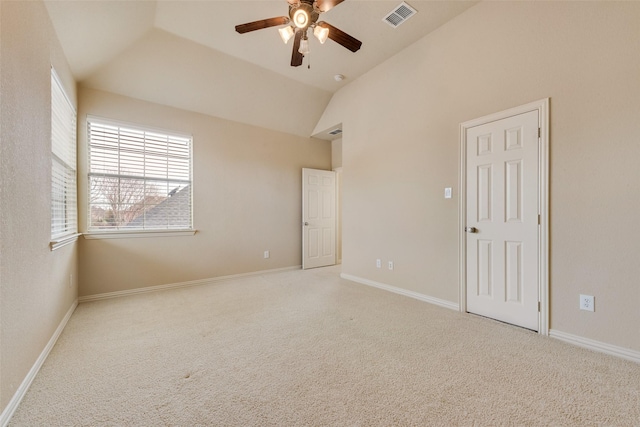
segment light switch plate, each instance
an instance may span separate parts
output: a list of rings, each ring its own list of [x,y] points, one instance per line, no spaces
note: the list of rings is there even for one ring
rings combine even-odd
[[[448,199],[452,198],[452,188],[448,187],[444,189],[444,196],[447,200]]]

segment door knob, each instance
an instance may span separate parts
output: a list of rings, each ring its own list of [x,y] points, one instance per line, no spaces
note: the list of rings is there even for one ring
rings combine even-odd
[[[308,226],[310,224],[308,222],[304,222],[304,226]]]
[[[474,227],[465,227],[465,232],[470,233],[477,233],[478,231],[478,229]]]

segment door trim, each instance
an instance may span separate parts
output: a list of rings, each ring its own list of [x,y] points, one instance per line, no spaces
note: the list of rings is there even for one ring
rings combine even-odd
[[[539,142],[539,166],[538,201],[540,220],[538,235],[538,264],[539,276],[538,291],[540,308],[539,312],[538,333],[545,336],[549,334],[549,101],[549,97],[520,106],[472,120],[460,124],[460,142],[459,209],[459,225],[458,229],[459,241],[459,308],[461,312],[467,312],[466,297],[466,236],[464,232],[466,212],[466,139],[467,129],[484,124],[532,111],[538,111],[540,133]]]
[[[336,264],[342,264],[342,181],[343,167],[342,166],[331,169],[336,173],[336,192],[335,196],[336,218]]]

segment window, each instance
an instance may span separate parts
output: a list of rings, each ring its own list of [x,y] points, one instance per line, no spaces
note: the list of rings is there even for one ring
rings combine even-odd
[[[51,119],[52,175],[51,220],[51,239],[54,246],[70,237],[77,237],[77,190],[76,167],[76,111],[66,95],[54,70],[51,69]]]
[[[101,232],[155,230],[192,230],[191,163],[192,137],[185,136],[89,117],[88,128],[89,172],[88,178],[89,196],[88,231]]]

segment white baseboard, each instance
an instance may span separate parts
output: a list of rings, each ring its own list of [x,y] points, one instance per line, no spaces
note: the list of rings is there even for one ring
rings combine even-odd
[[[571,344],[599,352],[615,356],[638,363],[640,363],[640,352],[622,347],[617,346],[586,338],[552,329],[549,332],[549,336]]]
[[[272,273],[294,270],[299,270],[302,266],[289,267],[246,273],[230,275],[184,282],[146,287],[127,290],[110,292],[79,297],[77,302],[81,303],[99,300],[115,298],[125,296],[159,291],[210,284],[222,281],[233,279],[249,277]]]
[[[38,358],[17,390],[7,406],[0,415],[0,427],[6,427],[29,388],[61,334],[78,304],[78,300],[75,300],[62,320]]]
[[[398,294],[406,296],[442,307],[454,310],[459,311],[459,304],[444,300],[432,297],[422,294],[393,286],[347,274],[342,273],[340,277],[347,280],[381,289]]]

